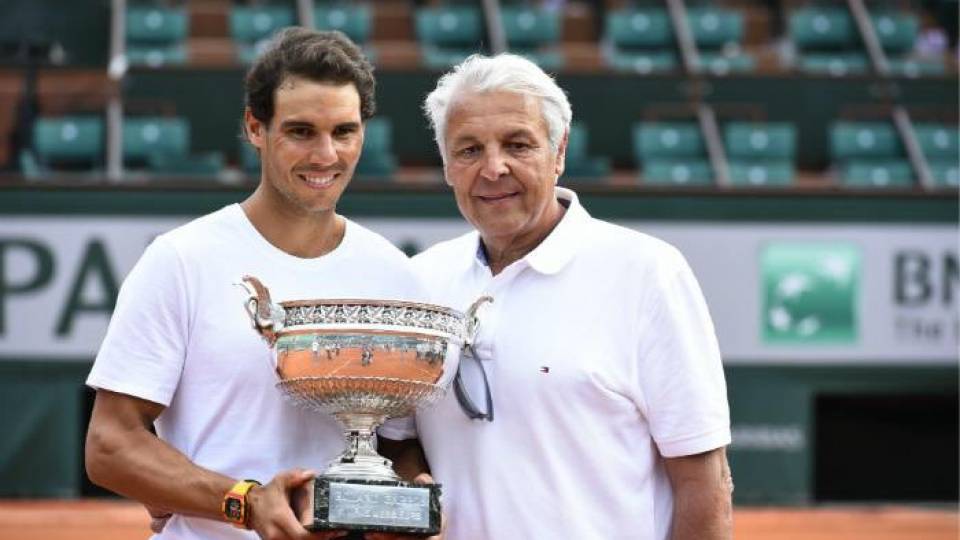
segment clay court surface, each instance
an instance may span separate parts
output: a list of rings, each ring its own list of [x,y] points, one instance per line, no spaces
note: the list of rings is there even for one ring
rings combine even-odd
[[[737,508],[735,512],[735,538],[741,540],[958,540],[958,511],[899,507],[852,507],[848,508],[796,509]],[[126,502],[104,501],[0,501],[0,540],[142,540],[149,537],[147,515],[140,506]]]

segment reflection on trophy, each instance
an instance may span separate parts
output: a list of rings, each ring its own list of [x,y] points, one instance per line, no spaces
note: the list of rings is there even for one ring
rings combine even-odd
[[[440,533],[440,485],[415,486],[399,479],[389,461],[374,451],[375,429],[388,418],[406,416],[440,398],[457,371],[461,349],[471,341],[476,329],[476,309],[490,297],[479,298],[466,314],[441,306],[409,302],[370,300],[301,300],[272,304],[268,289],[257,278],[245,275],[241,284],[249,294],[245,306],[257,331],[272,345],[279,389],[298,404],[335,416],[344,428],[347,447],[314,482],[312,515],[304,524],[308,529],[392,532],[426,536]]]

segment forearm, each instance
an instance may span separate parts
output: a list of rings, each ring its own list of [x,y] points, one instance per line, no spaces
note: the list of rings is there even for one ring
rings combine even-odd
[[[86,473],[94,483],[159,510],[218,519],[223,496],[233,486],[233,479],[197,466],[178,450],[161,440],[148,429],[163,410],[164,406],[134,397],[100,390],[95,402],[85,448]]]
[[[727,540],[733,538],[732,525],[732,507],[729,495],[716,490],[689,495],[674,499],[673,527],[670,540]]]
[[[719,448],[709,452],[666,460],[667,471],[670,477],[674,500],[673,521],[671,540],[728,540],[733,538],[732,505],[732,479],[726,457],[724,448]]]

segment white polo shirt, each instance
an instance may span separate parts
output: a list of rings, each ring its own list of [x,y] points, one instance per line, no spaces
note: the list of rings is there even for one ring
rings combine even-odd
[[[471,420],[464,414],[451,390],[439,404],[418,414],[417,429],[436,480],[443,484],[448,540],[555,539],[668,539],[673,497],[661,458],[696,454],[730,443],[729,417],[724,378],[714,330],[702,293],[686,261],[675,248],[653,237],[591,218],[571,190],[556,188],[557,197],[569,208],[559,224],[537,248],[493,277],[484,261],[476,232],[439,244],[414,258],[414,263],[436,302],[465,310],[479,295],[490,294],[495,300],[482,310],[476,349],[490,380],[495,413],[494,422]],[[474,376],[467,384],[476,403],[483,403],[482,387]]]

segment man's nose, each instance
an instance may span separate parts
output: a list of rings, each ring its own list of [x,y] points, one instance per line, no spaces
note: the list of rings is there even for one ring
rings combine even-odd
[[[494,181],[509,173],[509,167],[507,166],[506,157],[499,149],[494,149],[485,152],[480,173],[483,178],[492,181]]]
[[[324,166],[330,166],[337,162],[338,158],[336,150],[332,138],[328,135],[320,135],[316,140],[311,149],[309,160],[311,165]]]

